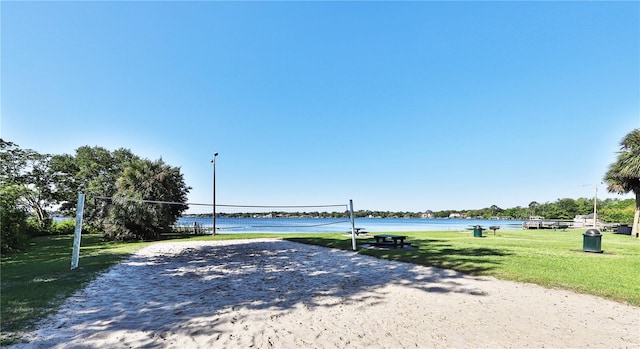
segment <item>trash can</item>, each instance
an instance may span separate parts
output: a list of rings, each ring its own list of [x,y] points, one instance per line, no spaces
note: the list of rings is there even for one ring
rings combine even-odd
[[[602,252],[601,247],[601,240],[602,234],[596,229],[588,229],[583,235],[583,252],[593,252],[600,253]]]
[[[483,230],[481,226],[477,225],[476,225],[473,230],[474,234],[474,237],[482,237],[482,230]]]
[[[626,224],[622,224],[617,228],[616,233],[617,234],[631,235],[632,227],[630,227]]]

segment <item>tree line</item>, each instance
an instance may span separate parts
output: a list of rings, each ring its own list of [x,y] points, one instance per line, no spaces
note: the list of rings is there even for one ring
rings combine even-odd
[[[593,213],[593,198],[581,198],[575,199],[563,198],[552,202],[540,203],[533,201],[526,207],[519,206],[504,209],[494,205],[480,209],[448,210],[433,211],[427,210],[419,212],[401,211],[383,211],[361,210],[354,212],[357,218],[448,218],[453,217],[483,219],[499,218],[504,219],[526,220],[533,216],[542,216],[549,219],[572,220],[578,215],[589,215]],[[603,200],[597,199],[598,219],[606,222],[629,223],[633,221],[635,204],[634,199],[626,199],[608,198]]]
[[[180,168],[168,165],[162,159],[152,160],[142,158],[123,148],[111,151],[101,147],[82,146],[72,155],[66,154],[60,155],[42,154],[30,149],[24,149],[11,142],[0,139],[0,185],[1,243],[2,251],[20,249],[29,237],[35,235],[73,232],[73,225],[54,222],[52,212],[60,212],[66,216],[75,216],[78,193],[83,193],[89,198],[85,202],[83,227],[85,231],[100,232],[108,239],[126,240],[131,239],[157,239],[160,233],[167,230],[187,208],[185,204],[169,205],[154,205],[144,204],[139,200],[151,200],[186,203],[187,195],[191,188],[186,185]],[[109,201],[94,199],[99,196],[115,198]]]

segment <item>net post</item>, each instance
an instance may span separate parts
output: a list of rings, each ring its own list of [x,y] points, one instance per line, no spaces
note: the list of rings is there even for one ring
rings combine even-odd
[[[353,251],[357,251],[356,241],[355,224],[355,220],[353,208],[353,200],[351,199],[350,198],[349,203],[350,218],[351,224],[352,246]]]
[[[79,251],[81,239],[82,225],[83,213],[85,194],[79,192],[78,196],[75,227],[73,248],[72,255],[71,266],[71,270],[78,268],[79,258]]]

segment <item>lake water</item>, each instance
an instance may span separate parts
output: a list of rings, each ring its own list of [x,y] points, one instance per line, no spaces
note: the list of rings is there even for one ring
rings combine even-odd
[[[239,219],[218,217],[216,221],[216,226],[219,233],[242,233],[263,232],[286,233],[311,232],[346,232],[351,230],[351,226],[348,220],[340,219],[316,218],[249,218]],[[355,218],[355,228],[361,228],[369,232],[403,232],[426,231],[463,231],[478,225],[487,230],[491,226],[498,226],[503,230],[520,230],[523,220],[493,220],[471,219],[419,219],[393,218]],[[196,221],[199,226],[211,229],[212,221],[210,217],[180,217],[178,225],[186,227],[193,226]]]

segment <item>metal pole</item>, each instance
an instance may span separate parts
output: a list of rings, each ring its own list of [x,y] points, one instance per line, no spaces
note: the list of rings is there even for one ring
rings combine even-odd
[[[597,200],[598,184],[594,185],[595,192],[594,201],[593,206],[594,204],[593,215],[593,221],[592,225],[594,229],[596,228],[597,216]],[[592,186],[589,184],[584,184],[580,186]],[[586,217],[585,219],[585,228],[586,226]]]
[[[597,199],[598,185],[596,185],[595,188],[594,205],[594,215],[593,228],[596,229],[597,215]]]
[[[215,152],[213,158],[211,162],[213,165],[213,202],[212,223],[212,236],[215,236],[216,232],[216,164],[215,160],[219,153]]]
[[[81,193],[78,193],[78,197],[76,215],[76,219],[74,235],[74,240],[72,254],[71,266],[71,270],[78,268],[79,258],[79,251],[81,240],[82,224],[84,204],[85,198],[85,194]]]
[[[350,219],[351,223],[352,241],[352,247],[353,251],[357,251],[356,239],[355,228],[355,220],[353,208],[353,200],[351,199],[350,198],[349,203]]]

